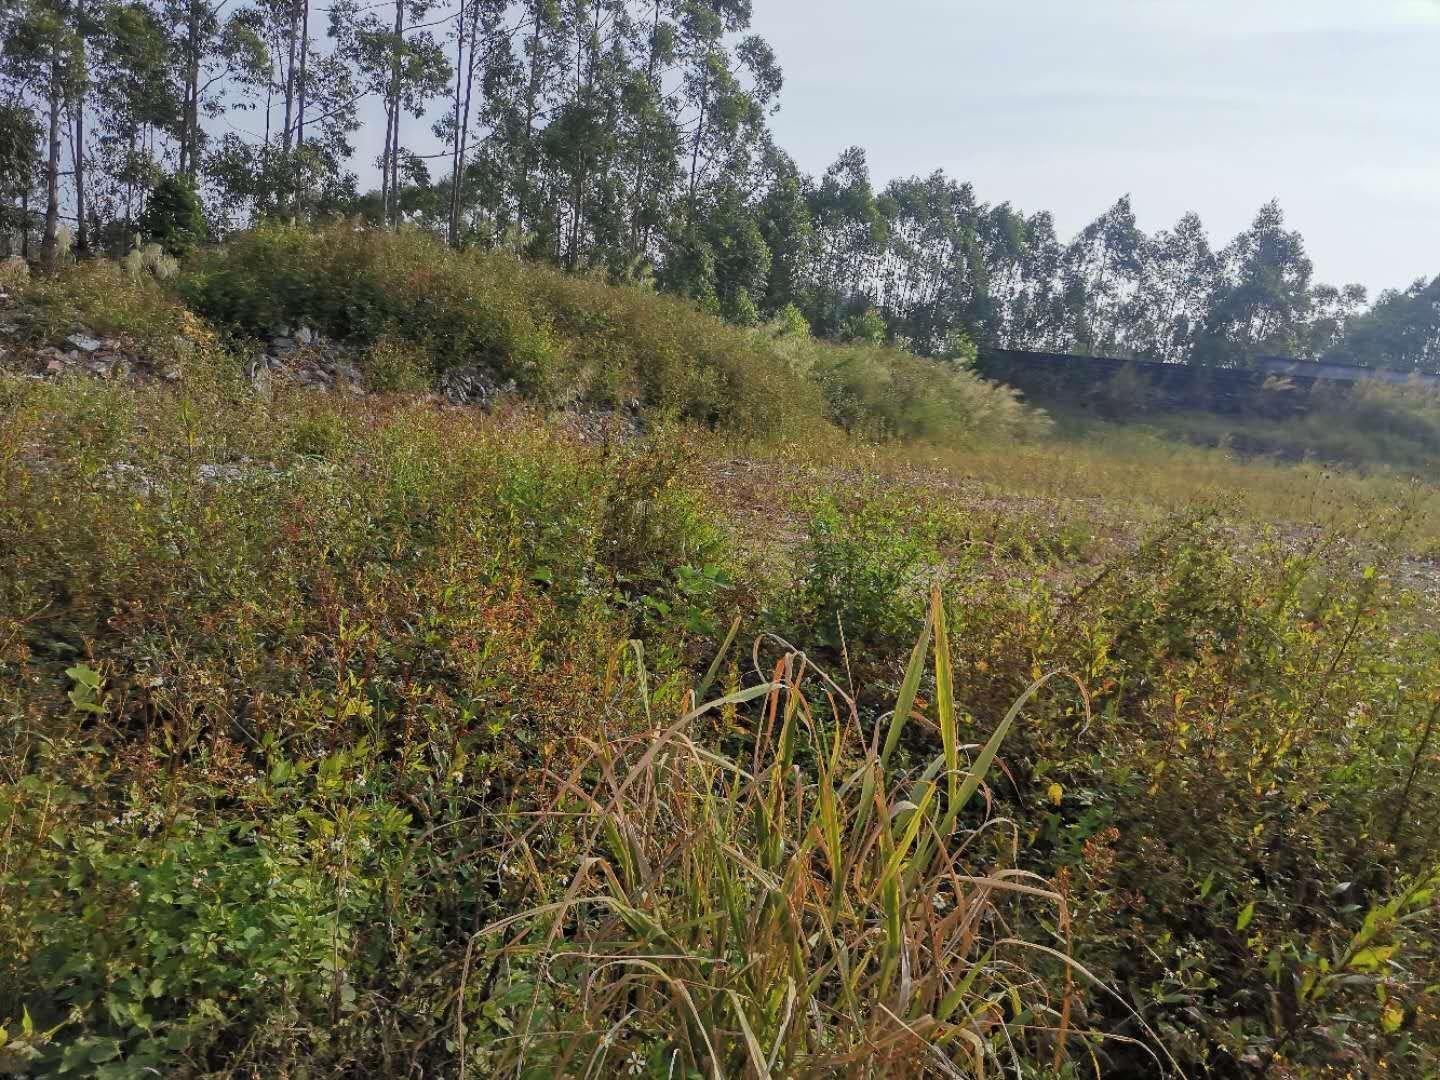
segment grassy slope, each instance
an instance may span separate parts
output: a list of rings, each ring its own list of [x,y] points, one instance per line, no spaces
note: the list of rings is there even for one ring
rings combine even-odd
[[[636,401],[646,408],[724,429],[804,439],[829,421],[871,435],[924,437],[948,442],[1033,431],[1044,422],[1016,402],[1012,393],[962,372],[888,348],[823,345],[779,326],[744,332],[702,313],[688,303],[638,288],[617,288],[499,255],[452,254],[421,234],[388,235],[339,226],[320,231],[271,227],[240,235],[198,261],[181,277],[179,288],[197,310],[229,328],[251,334],[303,320],[336,337],[363,344],[396,337],[420,349],[433,371],[476,363],[542,403],[610,406]]]
[[[523,408],[489,418],[404,397],[250,393],[218,346],[175,344],[195,323],[157,291],[80,279],[41,288],[52,334],[76,318],[188,363],[180,388],[0,377],[0,762],[0,1017],[12,1055],[42,1072],[407,1072],[489,1074],[523,1061],[534,1071],[755,1074],[774,1048],[778,1071],[917,1073],[937,1051],[964,1073],[980,1054],[1042,1076],[1058,1060],[1119,1076],[1158,1074],[1164,1062],[1240,1076],[1266,1065],[1421,1076],[1439,1046],[1433,916],[1406,885],[1438,861],[1433,679],[1440,653],[1416,590],[1439,532],[1433,487],[1231,458],[1135,436],[1094,443],[988,441],[963,448],[853,442],[811,412],[804,441],[764,439],[746,424],[598,446]],[[927,802],[917,775],[1003,733],[985,807],[942,780]],[[701,693],[738,692],[780,672],[783,688],[676,724],[738,618],[735,641]],[[916,801],[947,847],[888,823],[844,776],[870,768],[884,805]],[[786,649],[760,632],[779,631],[832,675],[835,712]],[[925,633],[914,708],[889,727],[912,644]],[[654,345],[629,345],[620,380],[644,384]],[[1005,731],[1006,709],[1046,672],[1061,672]],[[554,362],[567,372],[591,339],[567,331]],[[1108,993],[1033,946],[1072,952]],[[896,733],[883,766],[867,747],[875,727]],[[578,284],[623,311],[643,301]]]

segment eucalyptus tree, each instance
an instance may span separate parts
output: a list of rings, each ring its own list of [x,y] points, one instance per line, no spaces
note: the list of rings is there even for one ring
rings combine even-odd
[[[1001,331],[996,341],[1009,347],[1057,351],[1070,348],[1069,328],[1071,321],[1065,298],[1061,272],[1065,252],[1057,236],[1053,216],[1042,210],[1025,218],[1023,225],[1023,241],[1017,265],[1018,282],[1004,298],[1005,306]]]
[[[1319,359],[1332,352],[1346,339],[1350,328],[1365,310],[1368,293],[1363,285],[1353,283],[1340,287],[1324,284],[1317,285],[1311,290],[1309,316],[1301,335],[1301,343],[1296,355],[1308,359]]]
[[[1212,249],[1199,215],[1187,212],[1171,229],[1161,230],[1143,241],[1141,256],[1145,269],[1134,303],[1128,340],[1136,357],[1171,362],[1189,361],[1195,350],[1220,283],[1221,261]]]
[[[630,204],[630,246],[632,259],[645,263],[652,253],[652,240],[664,226],[672,198],[682,174],[679,158],[684,134],[680,117],[680,95],[666,92],[666,78],[679,62],[679,13],[684,5],[676,0],[642,0],[639,21],[643,35],[642,52],[634,66],[635,72],[626,89],[625,120],[633,170]]]
[[[193,181],[199,173],[208,133],[201,120],[225,116],[228,109],[245,108],[247,94],[263,81],[269,54],[244,8],[226,12],[229,0],[160,0],[159,11],[171,43],[169,66],[180,108],[170,127],[177,144],[176,171]]]
[[[512,179],[513,219],[513,244],[538,255],[556,250],[551,218],[543,212],[541,186],[536,183],[535,172],[540,158],[538,125],[541,130],[553,95],[564,76],[568,58],[568,27],[560,0],[531,0],[526,4],[524,37],[513,106],[508,112],[504,136]]]
[[[875,303],[880,264],[888,241],[888,224],[875,195],[864,150],[856,146],[844,151],[825,173],[810,196],[810,216],[814,231],[810,276],[813,286],[805,313],[818,334],[833,333],[847,314],[870,307]]]
[[[1025,258],[1030,236],[1025,216],[1006,201],[980,210],[976,233],[978,249],[985,266],[984,289],[977,293],[971,316],[970,337],[992,343],[1006,341],[1012,332],[1012,319],[1026,287]]]
[[[381,175],[381,219],[388,223],[399,222],[402,161],[407,163],[406,171],[413,174],[414,154],[400,145],[402,116],[422,117],[430,102],[446,93],[452,72],[442,44],[422,22],[432,8],[428,0],[395,0],[390,18],[382,19],[353,0],[335,0],[330,9],[330,32],[337,57],[351,66],[357,95],[378,95],[382,98],[385,124],[384,148],[379,163]]]
[[[42,238],[42,260],[51,269],[58,265],[61,210],[60,175],[63,109],[81,93],[85,85],[82,50],[73,0],[22,0],[4,10],[4,44],[0,56],[6,81],[45,118],[44,190],[45,208]]]
[[[37,169],[40,158],[39,146],[41,129],[33,111],[25,103],[0,104],[0,231],[4,235],[5,255],[15,254],[11,246],[11,234],[19,232],[20,253],[27,256],[31,224],[28,201],[35,187]]]
[[[585,266],[623,267],[628,249],[630,180],[635,171],[627,166],[626,126],[620,122],[626,105],[626,93],[638,76],[633,65],[643,37],[624,0],[567,0],[563,19],[572,43],[562,92],[551,113],[541,141],[541,156],[548,194],[546,212],[554,221],[548,232],[555,238],[555,259],[572,270]]]
[[[1342,338],[1325,354],[1324,359],[1375,367],[1389,367],[1430,372],[1440,370],[1440,275],[1431,280],[1418,279],[1405,289],[1393,289],[1382,292],[1371,309],[1346,320]]]
[[[1223,270],[1195,355],[1198,362],[1221,366],[1243,366],[1264,354],[1292,355],[1300,351],[1311,306],[1312,263],[1306,254],[1302,235],[1286,228],[1283,212],[1276,200],[1262,206],[1250,227],[1239,234],[1221,254]]]
[[[1130,198],[1127,194],[1093,222],[1086,226],[1066,248],[1062,273],[1074,320],[1072,327],[1073,347],[1085,354],[1114,354],[1128,351],[1128,330],[1133,324],[1135,299],[1143,284],[1143,235],[1138,228]]]
[[[749,0],[713,0],[709,3],[686,4],[679,34],[685,60],[682,94],[688,174],[685,211],[688,220],[704,208],[706,188],[712,188],[728,200],[730,191],[739,187],[749,198],[757,194],[766,136],[766,122],[784,80],[772,48],[758,35],[745,36],[730,50],[725,35],[748,29],[750,14]]]
[[[977,234],[982,212],[969,185],[955,182],[939,170],[927,177],[898,180],[888,186],[876,205],[884,220],[885,246],[880,260],[876,283],[880,308],[893,332],[905,338],[915,350],[928,355],[942,350],[952,330],[973,321],[978,290],[986,278]]]
[[[171,69],[172,43],[158,11],[140,0],[107,4],[98,20],[98,29],[88,56],[94,102],[99,117],[96,162],[112,208],[109,217],[128,233],[143,209],[144,196],[164,175],[163,165],[155,149],[155,133],[176,130],[183,110]]]
[[[755,209],[756,224],[770,254],[770,268],[761,305],[761,314],[771,317],[793,303],[802,312],[807,306],[807,297],[810,287],[809,274],[815,234],[810,207],[813,186],[809,178],[801,174],[792,158],[772,143],[767,148],[764,161],[767,180],[764,194]]]

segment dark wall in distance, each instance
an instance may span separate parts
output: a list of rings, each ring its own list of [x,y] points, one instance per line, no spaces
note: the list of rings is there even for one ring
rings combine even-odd
[[[1116,417],[1180,411],[1200,411],[1228,415],[1244,415],[1283,419],[1308,413],[1314,389],[1318,386],[1343,394],[1359,380],[1377,378],[1392,382],[1418,381],[1440,385],[1440,376],[1396,372],[1277,358],[1261,358],[1253,369],[1208,368],[1148,361],[981,348],[976,369],[985,377],[1015,387],[1031,403],[1044,408],[1082,409]]]

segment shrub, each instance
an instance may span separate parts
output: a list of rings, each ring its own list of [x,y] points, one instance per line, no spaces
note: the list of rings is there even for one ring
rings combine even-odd
[[[844,640],[860,647],[889,646],[912,637],[920,625],[927,574],[939,564],[935,529],[929,521],[914,522],[904,505],[863,493],[851,493],[843,504],[833,495],[820,496],[810,508],[805,542],[798,553],[799,573],[782,617],[795,627],[795,637],[839,646]]]
[[[381,336],[365,353],[361,366],[367,386],[373,391],[400,393],[424,391],[430,384],[430,366],[428,357],[421,347],[390,334]]]
[[[121,260],[121,265],[136,279],[143,273],[148,273],[161,280],[169,279],[178,272],[178,261],[171,255],[167,254],[162,246],[157,243],[140,244],[137,236],[136,243]]]
[[[869,438],[898,438],[957,444],[1036,437],[1049,431],[1046,415],[1023,405],[1014,390],[976,377],[965,365],[925,359],[896,348],[860,343],[841,345],[817,341],[795,320],[778,319],[758,333],[789,369],[815,382],[825,396],[827,417],[846,430]]]
[[[542,393],[555,373],[561,350],[543,319],[529,309],[518,264],[510,259],[448,254],[432,240],[413,233],[393,234],[340,225],[317,232],[289,226],[267,226],[231,237],[223,248],[208,253],[180,278],[179,290],[202,314],[251,334],[266,334],[276,326],[307,322],[334,337],[369,345],[387,336],[425,349],[434,372],[469,362],[479,364],[535,393]]]
[[[29,265],[21,256],[12,255],[0,260],[0,287],[12,287],[23,286],[30,278]]]
[[[917,453],[831,441],[733,462],[733,439],[662,424],[591,442],[521,409],[487,417],[399,398],[276,392],[264,400],[224,378],[161,386],[0,376],[0,1070],[125,1075],[460,1073],[756,1072],[774,1075],[1007,1071],[1023,1076],[1293,1073],[1428,1077],[1440,1039],[1435,865],[1440,861],[1440,652],[1428,592],[1433,570],[1395,542],[1428,487],[1229,462],[1171,448],[1157,479],[1141,470],[1159,444],[1142,440],[1107,463],[1091,450]],[[40,283],[36,311],[123,316],[125,303],[176,310],[158,284],[100,265]],[[1219,503],[1141,526],[1132,521],[1220,483],[1265,489],[1276,530]],[[774,339],[801,363],[824,359],[798,334]],[[751,634],[755,612],[809,652]],[[1350,528],[1316,528],[1330,498]],[[804,492],[809,517],[796,521],[787,495]]]
[[[138,223],[142,232],[147,239],[161,245],[169,255],[179,257],[189,253],[205,240],[208,230],[201,201],[191,181],[183,176],[171,176],[160,180],[151,192]]]

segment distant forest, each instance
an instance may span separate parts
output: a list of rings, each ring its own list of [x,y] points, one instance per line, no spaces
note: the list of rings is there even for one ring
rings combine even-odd
[[[431,230],[455,246],[507,250],[581,271],[679,293],[742,325],[798,311],[824,337],[886,339],[928,356],[963,358],[975,343],[1235,367],[1274,354],[1404,368],[1440,368],[1440,276],[1369,299],[1362,287],[1317,284],[1300,233],[1288,229],[1278,203],[1263,205],[1249,228],[1218,248],[1193,213],[1154,235],[1140,231],[1127,196],[1066,242],[1048,214],[980,201],[971,186],[938,172],[874,187],[862,148],[847,149],[820,177],[807,176],[772,138],[768,122],[780,102],[782,71],[771,46],[751,31],[751,0],[383,0],[8,0],[0,10],[0,221],[10,250],[53,263],[70,254],[123,253],[136,233],[174,238],[173,216],[197,195],[212,237],[262,218],[304,222],[343,215]],[[376,191],[359,188],[353,144],[362,110],[386,125]]]

